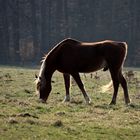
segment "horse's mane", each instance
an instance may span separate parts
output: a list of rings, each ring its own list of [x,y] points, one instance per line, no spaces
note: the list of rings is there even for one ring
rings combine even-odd
[[[69,38],[67,38],[63,40],[62,41],[55,45],[55,47],[54,47],[46,54],[45,55],[42,59],[41,62],[42,62],[39,74],[38,78],[35,80],[35,82],[37,86],[37,91],[39,89],[40,85],[41,78],[42,76],[43,71],[44,73],[45,67],[45,65],[47,64],[45,64],[47,60],[49,60],[50,57],[51,59],[52,53],[54,57],[55,53],[56,51],[57,53],[57,50],[61,48],[61,46],[62,48],[64,44],[67,43],[79,44],[80,42],[80,41]]]
[[[42,62],[46,60],[49,56],[51,56],[52,53],[55,53],[56,50],[61,47],[66,43],[70,43],[77,44],[82,43],[79,41],[74,39],[68,38],[67,38],[63,40],[62,41],[55,45],[55,47],[54,47],[46,54],[45,55],[41,61]]]

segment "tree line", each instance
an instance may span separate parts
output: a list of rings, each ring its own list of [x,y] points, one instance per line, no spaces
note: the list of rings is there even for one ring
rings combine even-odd
[[[106,39],[125,41],[128,43],[128,54],[125,66],[140,66],[140,32],[139,34],[140,26],[140,1],[138,0],[100,0],[35,0],[0,0],[0,6],[1,4],[0,13],[0,64],[37,64],[43,55],[49,51],[54,45],[65,38],[69,37],[74,38],[78,40],[89,42],[105,40]]]

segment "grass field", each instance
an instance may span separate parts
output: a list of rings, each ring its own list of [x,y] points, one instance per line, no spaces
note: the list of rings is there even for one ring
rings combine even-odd
[[[35,94],[34,78],[34,74],[38,73],[38,69],[28,69],[13,67],[7,67],[1,66],[0,69],[0,140],[78,140],[76,139],[83,140],[140,140],[140,90],[136,86],[135,82],[128,84],[130,96],[132,102],[128,107],[124,103],[122,89],[120,88],[117,100],[117,105],[113,106],[109,106],[112,96],[112,92],[110,91],[106,93],[101,93],[100,88],[103,84],[107,84],[110,80],[108,72],[98,72],[99,77],[98,79],[92,78],[92,80],[88,74],[86,78],[82,75],[81,76],[85,85],[86,89],[90,96],[92,100],[92,105],[86,105],[83,96],[73,81],[71,91],[71,103],[62,103],[65,95],[65,91],[63,82],[63,78],[61,74],[57,72],[53,75],[52,82],[53,89],[46,104],[38,103],[38,95]],[[138,70],[135,75],[140,80],[140,73]]]

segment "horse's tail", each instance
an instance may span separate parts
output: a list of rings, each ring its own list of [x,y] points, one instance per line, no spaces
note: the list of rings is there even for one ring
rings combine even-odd
[[[125,59],[126,59],[127,54],[128,46],[126,42],[123,42],[122,46],[124,49],[124,57],[122,63],[122,67],[123,67]]]
[[[112,88],[113,85],[112,80],[108,83],[108,84],[101,87],[101,92],[104,93],[108,91]]]

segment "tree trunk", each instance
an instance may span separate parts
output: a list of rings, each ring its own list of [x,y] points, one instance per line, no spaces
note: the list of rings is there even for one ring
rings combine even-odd
[[[33,40],[33,44],[35,55],[37,57],[33,58],[36,59],[34,61],[36,62],[39,58],[40,54],[39,56],[40,52],[39,45],[38,41],[39,43],[38,36],[37,26],[36,11],[36,5],[35,0],[32,0],[30,1],[31,5],[32,19],[31,17],[32,21],[32,32]]]
[[[20,39],[19,30],[19,0],[15,0],[13,1],[12,1],[14,5],[12,11],[13,9],[13,40],[14,54],[15,52],[14,56],[15,56],[14,60],[15,62],[13,63],[18,64],[20,63],[20,53],[19,49],[20,51],[19,46],[19,37]]]
[[[2,7],[1,12],[2,19],[1,22],[1,28],[2,26],[1,30],[0,35],[1,33],[0,37],[1,35],[1,48],[0,59],[1,57],[0,61],[2,64],[6,64],[10,62],[8,62],[9,58],[9,34],[8,25],[9,27],[8,23],[7,10],[7,2],[9,1],[5,0],[1,2],[1,9]]]

